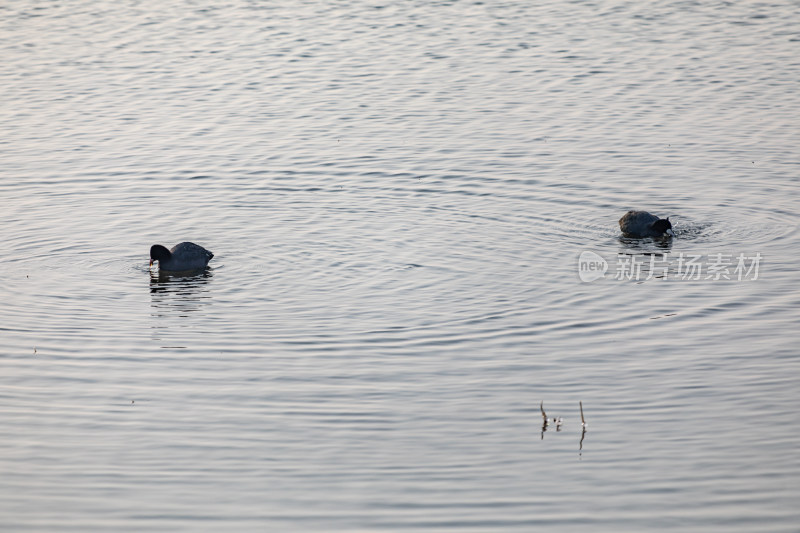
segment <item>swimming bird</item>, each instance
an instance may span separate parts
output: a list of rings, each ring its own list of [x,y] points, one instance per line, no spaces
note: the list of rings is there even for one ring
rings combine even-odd
[[[675,236],[669,217],[662,219],[645,211],[628,211],[619,221],[620,228],[625,236],[637,238],[651,237],[656,238],[667,236]]]
[[[190,242],[183,242],[176,245],[170,250],[163,246],[157,244],[152,246],[150,250],[150,268],[155,261],[159,261],[159,271],[186,271],[204,269],[213,256],[213,253],[198,245]]]

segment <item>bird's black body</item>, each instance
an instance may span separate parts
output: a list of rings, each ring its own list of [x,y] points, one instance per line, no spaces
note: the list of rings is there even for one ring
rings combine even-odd
[[[668,217],[665,219],[660,219],[656,216],[644,211],[628,211],[619,221],[621,231],[628,237],[641,238],[648,237],[657,238],[674,235],[671,223]]]
[[[202,269],[206,267],[213,256],[213,253],[198,245],[190,242],[182,242],[169,250],[165,247],[161,245],[153,245],[150,250],[151,266],[154,261],[159,261],[159,271],[185,271]]]

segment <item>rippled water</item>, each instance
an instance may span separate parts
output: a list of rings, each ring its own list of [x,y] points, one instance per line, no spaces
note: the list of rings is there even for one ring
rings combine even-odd
[[[97,2],[82,4],[21,1],[0,7],[0,126],[0,229],[0,428],[0,528],[4,531],[447,531],[527,531],[546,525],[557,531],[797,531],[798,513],[798,256],[798,7],[795,3],[519,2]],[[216,253],[207,272],[191,276],[161,276],[147,269],[149,245],[197,241]],[[679,236],[671,243],[621,238],[616,219],[634,207],[670,217]],[[681,278],[682,259],[697,255],[705,268],[718,253],[730,259],[727,280]],[[577,258],[588,250],[607,262],[606,277],[582,283]],[[733,269],[740,254],[759,267],[739,281]],[[641,262],[640,276],[622,276],[625,261]],[[542,430],[541,401],[549,416],[565,419]],[[582,400],[588,428],[582,432],[578,401]]]

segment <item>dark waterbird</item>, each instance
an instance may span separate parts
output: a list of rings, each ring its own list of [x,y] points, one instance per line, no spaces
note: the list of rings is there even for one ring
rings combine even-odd
[[[183,242],[176,245],[170,250],[163,246],[157,244],[152,246],[150,250],[150,266],[152,267],[154,261],[159,261],[159,271],[187,271],[203,269],[207,266],[209,261],[213,258],[213,253],[198,245],[190,242]]]
[[[619,221],[620,229],[626,237],[641,238],[650,237],[655,238],[660,238],[666,236],[675,237],[669,217],[662,219],[645,211],[628,211]]]

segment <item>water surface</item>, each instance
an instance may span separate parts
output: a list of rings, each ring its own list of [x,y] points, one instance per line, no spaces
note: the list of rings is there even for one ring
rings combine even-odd
[[[0,261],[0,528],[4,531],[434,531],[587,531],[795,531],[800,520],[796,432],[798,416],[797,155],[798,6],[790,3],[700,3],[354,2],[97,2],[84,6],[29,1],[0,7],[1,78]],[[149,246],[194,240],[216,253],[208,271],[191,276],[160,276],[146,267]],[[679,235],[671,243],[621,239],[616,221],[627,209],[646,209],[671,219]],[[679,257],[699,256],[705,269],[717,253],[730,258],[728,278],[682,279],[677,273]],[[588,249],[608,262],[606,277],[582,283],[577,258]],[[761,257],[758,272],[739,280],[734,272],[737,256]],[[644,263],[639,277],[616,279],[620,262],[632,257]],[[549,414],[565,421],[542,432],[541,401]],[[582,401],[589,428],[583,434],[577,402]]]

